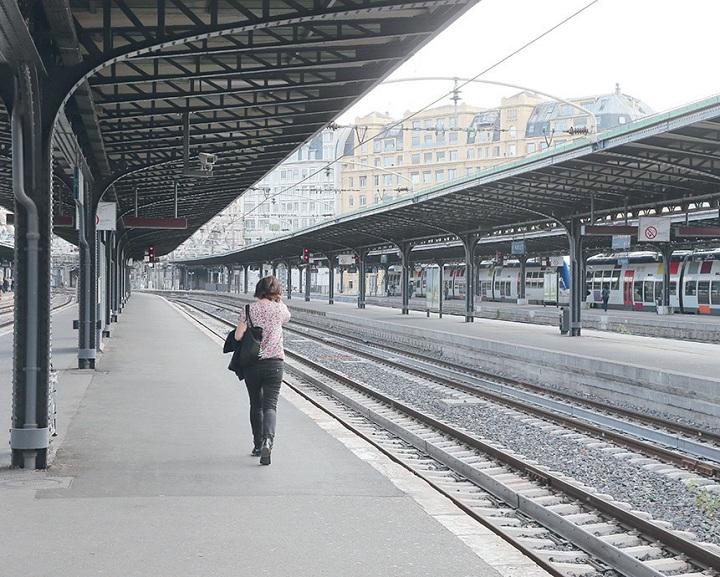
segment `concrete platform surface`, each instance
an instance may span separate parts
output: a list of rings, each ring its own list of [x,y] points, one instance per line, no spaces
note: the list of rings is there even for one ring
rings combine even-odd
[[[303,577],[382,577],[540,575],[545,574],[485,528],[473,523],[414,477],[286,389],[280,401],[277,438],[271,467],[262,467],[248,455],[250,444],[246,391],[229,371],[220,345],[160,297],[136,293],[117,324],[96,372],[74,370],[72,311],[56,314],[54,337],[58,365],[61,442],[49,472],[8,470],[8,452],[0,453],[0,526],[5,528],[0,549],[0,574],[37,577],[132,576],[172,577],[262,575]],[[10,379],[7,363],[2,363],[2,402],[9,403],[7,385]],[[0,337],[0,346],[7,349],[9,336]]]

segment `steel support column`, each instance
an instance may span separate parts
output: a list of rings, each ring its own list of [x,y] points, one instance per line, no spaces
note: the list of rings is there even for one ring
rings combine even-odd
[[[287,299],[290,300],[292,299],[292,267],[290,261],[286,261],[285,265],[286,269],[286,289]]]
[[[461,237],[465,253],[465,277],[466,281],[465,300],[465,322],[474,322],[474,315],[475,283],[476,279],[475,270],[475,256],[477,244],[477,235],[472,234]]]
[[[304,297],[305,302],[310,302],[311,276],[311,265],[308,263],[305,268],[305,299]]]
[[[48,429],[48,390],[50,363],[50,275],[52,219],[51,215],[52,181],[52,128],[43,116],[41,86],[36,71],[27,65],[17,66],[11,116],[12,160],[12,178],[15,201],[14,324],[13,370],[13,398],[10,445],[12,466],[27,468],[43,468],[47,467]]]
[[[445,298],[445,294],[444,267],[444,262],[441,260],[436,261],[439,268],[439,318],[442,318],[443,312],[443,305]]]
[[[409,314],[409,296],[410,273],[410,253],[413,247],[412,243],[401,243],[399,246],[400,251],[402,271],[401,274],[401,314],[405,315]]]
[[[663,283],[662,304],[665,308],[666,312],[670,312],[669,308],[670,306],[670,290],[671,260],[673,248],[671,243],[667,243],[662,246],[663,270]],[[678,286],[677,290],[680,291],[680,287]]]
[[[581,319],[582,297],[585,285],[583,277],[582,248],[582,241],[580,220],[573,220],[566,228],[569,245],[571,282],[570,291],[570,328],[568,336],[581,336]]]
[[[366,268],[367,250],[361,249],[356,251],[358,259],[357,269],[358,271],[358,288],[357,305],[358,309],[365,309],[366,291]]]
[[[335,290],[334,281],[335,269],[337,265],[337,255],[333,254],[327,254],[328,262],[329,279],[328,298],[328,304],[334,304],[334,298]]]
[[[77,166],[75,172],[75,187],[76,205],[78,210],[79,264],[78,299],[78,368],[83,369],[94,367],[95,352],[91,345],[92,340],[91,299],[89,295],[90,287],[92,283],[91,250],[87,228],[86,207],[90,200],[90,196],[82,173]]]
[[[517,304],[527,304],[526,295],[526,267],[528,256],[526,255],[519,255],[520,267],[520,273],[518,285],[518,295]]]
[[[243,267],[244,272],[243,276],[244,290],[244,294],[248,294],[249,282],[249,273],[250,265],[246,263]]]
[[[298,289],[299,293],[303,294],[303,270],[302,265],[298,265],[299,281],[299,285]]]

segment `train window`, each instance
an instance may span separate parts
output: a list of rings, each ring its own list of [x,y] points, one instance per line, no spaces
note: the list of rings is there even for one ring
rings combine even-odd
[[[676,296],[677,294],[677,281],[671,281],[670,284],[670,295],[672,296]]]
[[[711,304],[716,305],[720,305],[720,281],[712,281],[711,290]]]
[[[612,282],[611,289],[613,290],[617,290],[619,289],[620,279],[620,272],[618,269],[617,271],[613,271],[612,278]]]
[[[710,304],[710,281],[698,281],[698,288],[697,292],[698,298],[698,304]]]
[[[693,296],[696,295],[697,284],[695,280],[691,280],[693,281],[686,281],[685,286],[685,295],[689,296]]]
[[[706,261],[702,263],[701,270],[701,274],[709,274],[711,273],[712,265],[712,261]]]
[[[635,281],[634,284],[634,302],[643,302],[643,282],[641,281]]]
[[[654,281],[644,281],[644,303],[654,303]]]
[[[692,275],[693,274],[697,274],[699,267],[700,263],[696,262],[690,262],[688,266],[688,269],[687,273]]]
[[[505,282],[506,286],[506,296],[511,296],[512,293],[511,288],[511,281],[507,281]]]

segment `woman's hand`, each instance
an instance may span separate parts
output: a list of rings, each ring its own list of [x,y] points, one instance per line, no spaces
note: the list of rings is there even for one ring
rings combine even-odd
[[[247,326],[247,325],[244,321],[240,321],[237,326],[235,332],[235,337],[234,335],[235,340],[239,342],[242,338],[246,330]]]

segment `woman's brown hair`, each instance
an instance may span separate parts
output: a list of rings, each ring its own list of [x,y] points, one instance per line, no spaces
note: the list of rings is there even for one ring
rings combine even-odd
[[[266,299],[274,301],[280,301],[283,290],[281,283],[275,276],[268,276],[259,280],[256,286],[254,296],[258,299]]]

